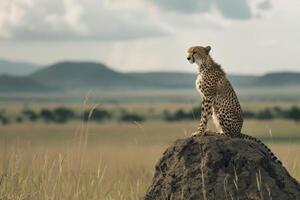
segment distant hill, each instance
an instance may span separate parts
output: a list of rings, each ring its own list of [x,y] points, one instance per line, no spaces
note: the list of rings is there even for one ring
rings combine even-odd
[[[15,74],[12,76],[0,76],[0,91],[47,91],[56,88],[62,90],[93,89],[98,90],[127,89],[125,90],[144,89],[194,89],[196,74],[192,73],[172,72],[156,72],[134,73],[123,73],[112,70],[104,64],[93,62],[75,62],[69,61],[61,62],[41,68],[35,65],[26,63],[17,63],[0,60],[0,73]],[[300,86],[300,73],[296,72],[279,72],[275,73],[269,73],[263,76],[241,75],[228,75],[229,79],[235,88],[241,89],[246,88],[256,88],[265,87],[272,88],[282,86]]]
[[[51,90],[50,88],[33,80],[29,78],[23,77],[17,77],[6,75],[0,75],[0,91],[3,92],[36,92],[47,91]]]
[[[195,80],[197,75],[192,73],[170,72],[151,72],[147,73],[133,73],[129,74],[139,79],[149,82],[147,83],[153,83],[153,85],[157,87],[172,88],[177,88],[181,89],[188,88],[193,88],[195,84]],[[258,77],[259,76],[243,75],[229,75],[228,77],[232,84],[237,87],[243,87],[252,86]]]
[[[4,60],[0,60],[0,75],[4,75],[19,76],[30,75],[28,74],[32,73],[39,68],[37,65],[29,63],[23,62],[13,62]]]
[[[50,66],[41,69],[35,72],[28,77],[47,86],[65,89],[136,89],[140,88],[145,89],[177,89],[194,88],[196,75],[197,74],[176,72],[159,72],[137,73],[121,73],[113,70],[103,64],[94,62],[66,62],[68,61],[54,64]],[[268,87],[288,85],[300,85],[300,73],[286,72],[280,73],[270,73],[263,76],[241,75],[227,75],[233,86],[238,88],[251,87]]]
[[[117,72],[110,69],[105,65],[100,63],[90,62],[61,62],[39,70],[29,76],[31,78],[46,85],[51,86],[63,88],[79,89],[84,88],[91,88],[108,89],[112,88],[137,87],[142,87],[147,86],[147,83],[143,84],[143,82],[130,75],[122,73]]]
[[[246,87],[252,87],[255,83],[257,79],[260,76],[250,75],[228,75],[228,78],[233,86],[241,88]]]
[[[296,85],[300,85],[300,73],[296,72],[278,72],[274,73],[269,73],[260,77],[259,76],[255,82],[255,85],[272,86]]]

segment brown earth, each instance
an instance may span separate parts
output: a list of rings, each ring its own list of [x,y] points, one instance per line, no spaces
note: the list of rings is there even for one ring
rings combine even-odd
[[[272,160],[267,151],[260,145],[254,142],[220,135],[211,132],[203,137],[197,136],[178,140],[165,151],[155,168],[155,174],[151,185],[148,190],[144,200],[222,200],[243,199],[260,200],[293,200],[300,199],[300,185],[295,179],[291,177],[286,169],[276,162]]]

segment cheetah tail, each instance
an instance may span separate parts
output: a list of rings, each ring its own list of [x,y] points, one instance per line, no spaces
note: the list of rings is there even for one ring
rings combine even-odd
[[[253,141],[256,142],[264,147],[268,152],[272,160],[280,164],[281,166],[282,164],[282,163],[274,154],[262,141],[254,137],[241,133],[239,134],[240,136],[240,138]]]

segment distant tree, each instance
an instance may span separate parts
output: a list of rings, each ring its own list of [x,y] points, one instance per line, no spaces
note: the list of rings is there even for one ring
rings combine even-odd
[[[31,121],[35,121],[39,118],[38,114],[34,112],[35,111],[28,109],[26,109],[22,111],[22,114]]]
[[[17,124],[18,123],[22,123],[24,121],[22,117],[20,116],[19,115],[16,119]]]
[[[191,117],[191,116],[184,111],[185,110],[180,109],[178,110],[174,113],[174,119],[177,120],[184,120]]]
[[[267,109],[261,111],[256,114],[256,118],[259,119],[273,119],[274,117],[271,110],[269,108],[265,108]]]
[[[0,120],[3,125],[7,125],[10,124],[10,121],[7,117],[3,116],[2,116]]]
[[[272,109],[274,114],[274,118],[279,118],[284,117],[285,111],[281,108],[278,106],[274,106],[276,107],[272,107],[274,108]]]
[[[2,125],[6,125],[10,123],[10,121],[8,117],[6,116],[5,115],[6,111],[4,109],[0,111],[0,123],[1,121]]]
[[[96,109],[92,111],[91,116],[90,115],[90,111],[85,111],[83,115],[83,119],[85,122],[89,120],[93,121],[97,121],[99,122],[104,120],[109,119],[111,118],[111,114],[107,111],[103,109]],[[90,117],[90,119],[88,118]]]
[[[251,119],[255,118],[255,113],[251,111],[243,111],[243,117],[246,119]]]
[[[75,112],[70,109],[62,107],[60,107],[53,110],[54,120],[54,121],[60,123],[64,123],[71,119],[75,117]]]
[[[41,110],[39,116],[40,114],[40,116],[44,121],[49,122],[54,122],[55,120],[55,116],[53,112],[50,110],[45,108]]]
[[[119,120],[125,122],[141,122],[145,121],[145,118],[142,116],[137,114],[129,113],[125,113],[127,114],[123,114],[120,118]]]
[[[282,108],[278,107],[280,106],[277,106],[273,107],[274,112],[281,113],[283,111]]]
[[[201,106],[196,106],[198,107],[194,107],[191,112],[191,117],[192,115],[193,119],[200,119],[202,109]]]
[[[293,106],[293,107],[286,111],[285,112],[284,116],[285,118],[295,120],[297,123],[300,119],[300,108],[299,108],[295,106]]]

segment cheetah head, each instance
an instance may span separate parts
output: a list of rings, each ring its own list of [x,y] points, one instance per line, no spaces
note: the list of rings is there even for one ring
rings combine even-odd
[[[209,46],[204,47],[200,46],[196,46],[188,49],[188,55],[187,60],[192,64],[196,62],[199,65],[206,62],[209,57],[209,53],[211,49],[211,47]]]

